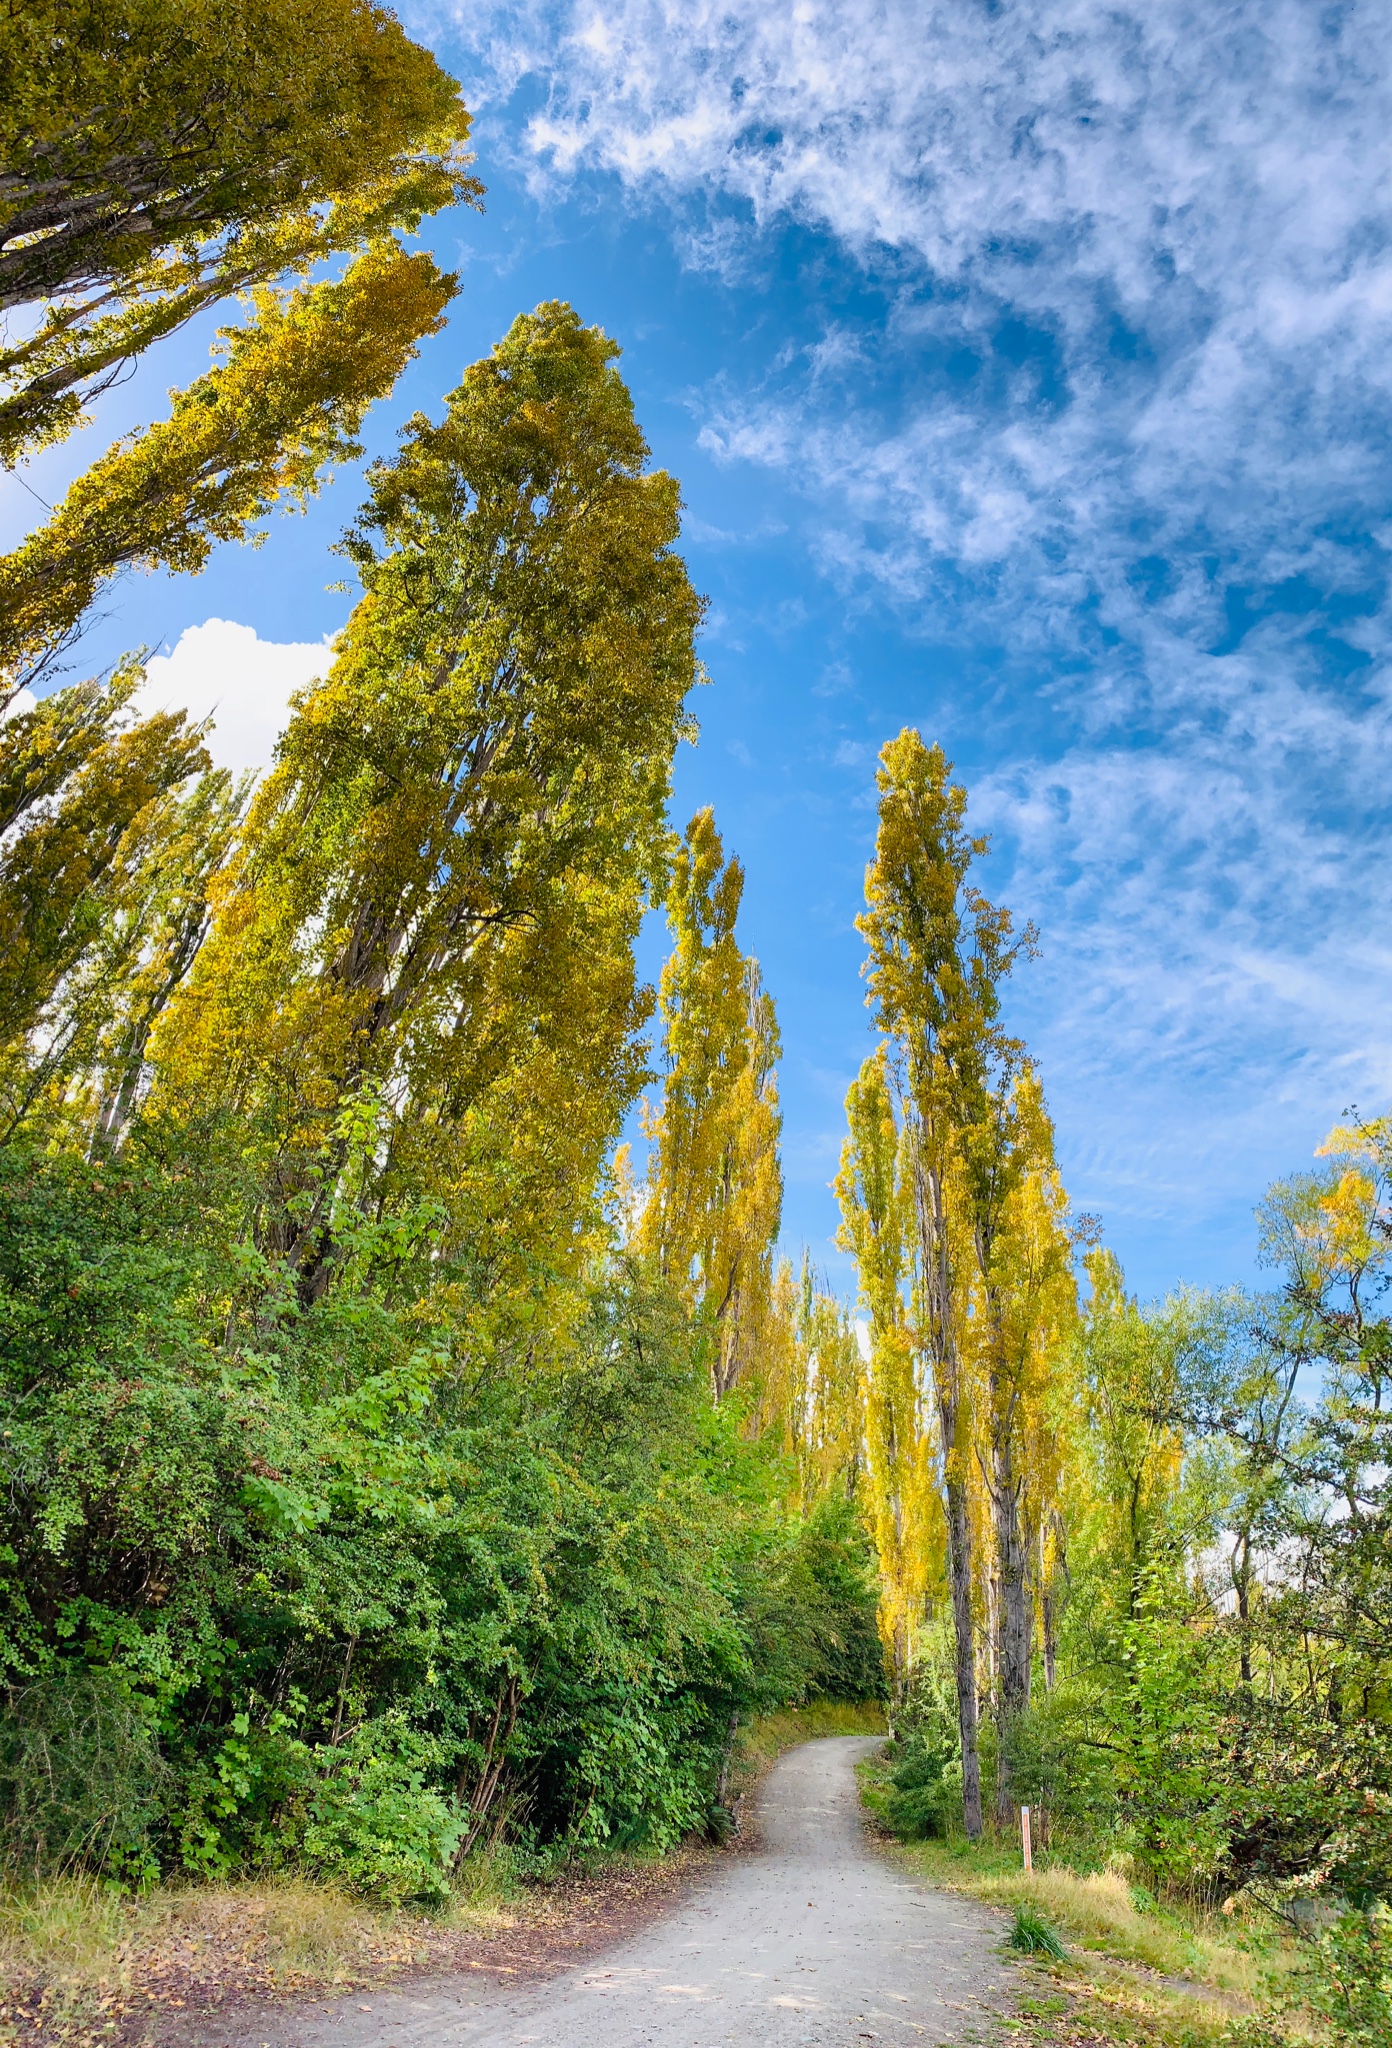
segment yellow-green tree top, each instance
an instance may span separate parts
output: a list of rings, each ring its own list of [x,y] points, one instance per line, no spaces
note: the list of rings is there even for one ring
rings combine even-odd
[[[461,153],[470,123],[455,84],[384,8],[358,0],[28,0],[0,15],[0,309],[44,299],[49,309],[35,331],[0,354],[0,375],[11,387],[0,407],[0,455],[6,460],[75,426],[84,400],[146,346],[226,295],[418,225],[423,215],[478,192]]]
[[[883,749],[878,777],[880,803],[875,858],[866,875],[867,910],[857,922],[868,943],[870,999],[877,1022],[899,1049],[914,1106],[921,1150],[937,1173],[954,1161],[966,1177],[969,1200],[986,1232],[1010,1188],[1015,1077],[1025,1064],[1024,1047],[999,1024],[999,986],[1020,954],[1033,946],[1032,927],[1016,935],[1009,909],[991,904],[968,876],[973,861],[987,851],[988,841],[965,831],[966,790],[951,781],[951,767],[940,746],[927,747],[917,731],[908,727]]]
[[[651,1140],[647,1201],[637,1234],[640,1247],[654,1256],[664,1277],[711,1319],[715,1334],[714,1384],[717,1398],[727,1392],[755,1361],[770,1299],[773,1248],[781,1218],[780,1116],[775,1076],[779,1045],[775,1013],[754,961],[741,952],[734,932],[743,889],[743,871],[735,858],[728,862],[710,809],[694,817],[675,855],[666,903],[675,945],[663,971],[658,1000],[664,1022],[664,1089],[660,1113],[648,1120]]]
[[[158,990],[177,945],[171,925],[188,922],[189,905],[170,916],[180,890],[171,873],[170,840],[187,839],[186,821],[172,831],[185,783],[208,765],[200,731],[188,729],[182,713],[135,721],[128,708],[141,672],[131,666],[105,686],[90,683],[59,692],[6,721],[0,732],[0,1136],[6,1137],[93,1055],[96,1041],[118,1037],[130,994],[138,1007],[158,1006]],[[134,918],[143,926],[138,943],[122,946],[120,927]],[[209,789],[193,809],[218,808]],[[134,976],[140,996],[124,987]]]

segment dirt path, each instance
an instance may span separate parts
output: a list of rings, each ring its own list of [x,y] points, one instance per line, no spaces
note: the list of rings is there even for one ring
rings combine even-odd
[[[945,2042],[981,2032],[984,2019],[1008,1999],[1009,1969],[996,1952],[999,1925],[983,1907],[911,1884],[868,1846],[861,1826],[853,1766],[874,1740],[833,1737],[791,1751],[771,1772],[760,1801],[761,1837],[756,1853],[732,1858],[695,1884],[668,1915],[632,1940],[547,1983],[508,1989],[461,1977],[333,2000],[324,2005],[227,2020],[229,2048],[587,2048],[845,2048],[866,2041],[906,2044]]]

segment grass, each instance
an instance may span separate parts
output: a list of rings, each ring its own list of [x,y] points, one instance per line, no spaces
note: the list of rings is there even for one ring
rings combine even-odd
[[[379,1914],[334,1888],[291,1878],[255,1883],[161,1886],[131,1898],[89,1879],[68,1878],[0,1898],[0,2042],[13,2038],[18,2026],[59,2042],[88,2042],[101,2021],[113,2021],[150,1996],[173,2005],[214,2004],[221,1992],[260,1995],[291,1990],[334,1991],[386,1978],[425,1959],[442,1926],[403,1913]],[[445,1923],[460,1929],[495,1925],[501,1916],[496,1899],[463,1900]]]
[[[1007,1938],[1009,1947],[1020,1953],[1046,1956],[1053,1960],[1061,1962],[1066,1960],[1067,1952],[1057,1931],[1032,1903],[1026,1902],[1016,1906],[1013,1925]]]
[[[1166,2048],[1200,2048],[1221,2042],[1235,2024],[1251,2014],[1269,1982],[1290,1967],[1291,1953],[1263,1924],[1158,1900],[1133,1882],[1124,1861],[1092,1869],[1083,1845],[1037,1853],[1034,1872],[1024,1873],[1018,1839],[987,1836],[974,1844],[962,1838],[896,1845],[893,1853],[918,1877],[930,1885],[964,1892],[1012,1916],[1008,1945],[1033,1951],[1032,1969],[1045,1977],[1050,1999],[1025,1999],[1013,2032],[1039,2042],[1144,2043]],[[860,1768],[865,1802],[873,1815],[883,1809],[888,1766],[875,1758]],[[1041,1945],[1015,1932],[1031,1926],[1045,1926],[1067,1943],[1067,1958],[1050,1958]]]
[[[139,2004],[157,1987],[164,2003],[207,2004],[221,1989],[254,1995],[291,1991],[336,1991],[382,1981],[406,1969],[453,1966],[445,1953],[452,1935],[488,1934],[562,1922],[573,1909],[569,1897],[522,1886],[506,1849],[469,1858],[449,1912],[426,1920],[408,1912],[382,1913],[330,1886],[291,1877],[259,1882],[160,1885],[133,1897],[91,1879],[69,1878],[0,1895],[0,2045],[15,2038],[16,2028],[62,2043],[86,2043],[112,2018]],[[756,1719],[739,1732],[731,1776],[732,1795],[748,1790],[779,1755],[799,1742],[827,1735],[885,1733],[881,1708],[815,1703]],[[614,1868],[635,1860],[615,1857]]]

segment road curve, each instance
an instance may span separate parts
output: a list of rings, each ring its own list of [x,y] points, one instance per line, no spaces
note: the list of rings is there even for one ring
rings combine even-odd
[[[768,1776],[760,1803],[761,1839],[756,1851],[734,1856],[694,1887],[671,1912],[636,1938],[547,1983],[501,1991],[459,1978],[374,1994],[335,2001],[334,2015],[264,2015],[245,2038],[248,2048],[518,2048],[791,2048],[947,2042],[980,2031],[985,2016],[1007,2002],[1008,1970],[998,1953],[999,1927],[986,1911],[952,1895],[921,1889],[868,1847],[861,1827],[853,1766],[875,1741],[837,1738],[811,1742],[788,1753]]]

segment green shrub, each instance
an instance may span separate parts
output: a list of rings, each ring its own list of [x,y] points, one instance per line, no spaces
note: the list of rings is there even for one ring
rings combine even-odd
[[[393,1714],[363,1725],[337,1752],[313,1799],[302,1839],[303,1859],[317,1874],[357,1894],[391,1907],[414,1903],[439,1908],[450,1896],[450,1863],[466,1824],[459,1806],[426,1784],[432,1746],[408,1727],[403,1716]]]
[[[1310,2006],[1323,2019],[1332,2048],[1388,2048],[1392,2041],[1392,1908],[1379,1901],[1366,1910],[1347,1912],[1316,1938],[1310,1966],[1302,1984]]]
[[[950,1815],[960,1799],[960,1771],[951,1769],[956,1761],[953,1751],[942,1744],[934,1744],[921,1735],[910,1739],[903,1749],[903,1759],[891,1775],[891,1790],[883,1808],[886,1821],[895,1833],[908,1840],[926,1840],[946,1834]]]
[[[17,1692],[0,1719],[0,1823],[3,1827],[4,1860],[11,1876],[42,1883],[80,1865],[100,1873],[140,1876],[153,1867],[149,1832],[161,1813],[170,1779],[148,1711],[111,1673],[75,1663],[57,1666],[49,1676]]]

